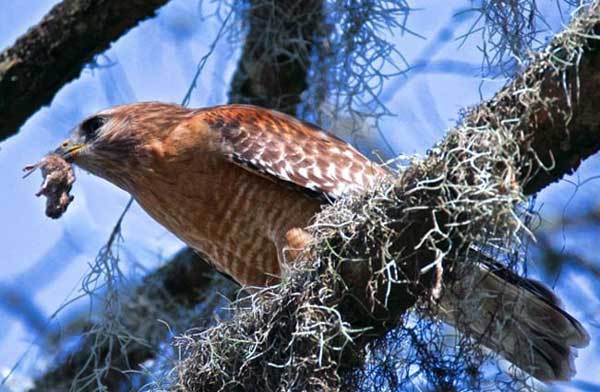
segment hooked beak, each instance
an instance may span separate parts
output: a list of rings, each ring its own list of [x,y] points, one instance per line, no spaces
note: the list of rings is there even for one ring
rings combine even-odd
[[[54,153],[64,158],[67,162],[72,163],[77,154],[77,152],[83,148],[85,144],[73,143],[68,139],[61,143],[61,145],[55,149]]]

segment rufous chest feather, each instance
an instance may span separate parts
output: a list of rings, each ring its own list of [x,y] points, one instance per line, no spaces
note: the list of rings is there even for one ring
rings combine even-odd
[[[310,218],[320,209],[320,202],[297,190],[247,171],[236,165],[211,154],[206,154],[179,160],[172,160],[155,167],[135,180],[131,192],[143,208],[155,219],[189,245],[207,255],[219,270],[233,275],[249,284],[263,284],[264,275],[279,275],[278,252],[285,242],[285,235],[291,229],[308,225]]]

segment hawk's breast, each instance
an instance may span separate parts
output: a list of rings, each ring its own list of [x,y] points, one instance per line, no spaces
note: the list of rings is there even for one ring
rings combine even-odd
[[[278,253],[285,245],[285,235],[290,229],[307,226],[312,216],[319,210],[321,202],[284,185],[253,174],[225,160],[169,171],[180,173],[176,176],[165,176],[158,172],[153,175],[158,177],[152,180],[151,191],[136,195],[136,199],[151,216],[191,247],[206,255],[217,269],[232,276],[241,284],[262,286],[269,281],[273,282],[280,272]],[[211,168],[208,172],[194,167]]]

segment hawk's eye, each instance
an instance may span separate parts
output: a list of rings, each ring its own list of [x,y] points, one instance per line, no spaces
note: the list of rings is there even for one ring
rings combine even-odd
[[[82,123],[80,127],[80,131],[86,142],[94,139],[98,136],[98,132],[101,127],[105,124],[106,120],[105,118],[98,116],[93,116]]]

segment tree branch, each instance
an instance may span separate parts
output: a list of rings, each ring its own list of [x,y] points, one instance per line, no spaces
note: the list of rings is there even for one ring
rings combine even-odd
[[[65,0],[52,8],[39,24],[31,28],[10,47],[0,54],[0,141],[14,135],[23,123],[42,106],[48,104],[63,85],[76,78],[85,64],[92,61],[93,57],[107,49],[110,44],[143,20],[154,15],[157,9],[169,0],[135,0],[131,1],[109,0]]]

